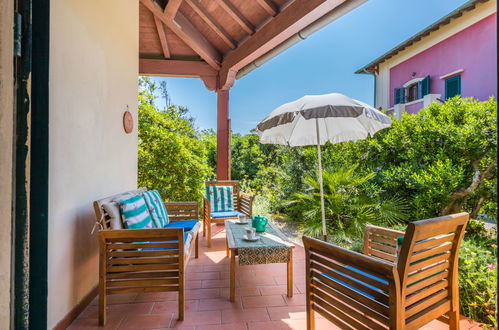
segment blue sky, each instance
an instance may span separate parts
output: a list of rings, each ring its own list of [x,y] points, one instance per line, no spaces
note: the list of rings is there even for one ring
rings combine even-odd
[[[306,94],[321,94],[338,92],[370,104],[373,104],[373,76],[353,74],[355,71],[466,2],[465,0],[370,0],[357,8],[276,57],[236,82],[230,92],[229,108],[233,132],[247,133],[274,108],[284,103],[292,101]],[[166,80],[172,103],[187,107],[200,129],[216,128],[216,93],[207,90],[199,78],[153,78],[157,80]]]

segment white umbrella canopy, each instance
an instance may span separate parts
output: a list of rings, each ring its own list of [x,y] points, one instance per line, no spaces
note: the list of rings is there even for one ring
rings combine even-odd
[[[257,126],[257,132],[260,137],[260,142],[264,144],[277,144],[297,146],[317,145],[318,155],[319,178],[323,237],[327,240],[326,229],[322,173],[321,152],[320,146],[327,142],[336,143],[364,139],[382,129],[391,126],[391,119],[380,111],[362,102],[338,93],[332,93],[323,95],[307,95],[295,101],[280,106],[274,110],[261,122]]]
[[[257,125],[257,132],[260,137],[260,142],[266,144],[279,144],[295,146],[317,145],[317,135],[321,146],[329,140],[332,144],[341,142],[364,139],[382,129],[391,126],[391,119],[380,111],[360,101],[355,100],[337,92],[323,95],[307,95],[295,101],[280,106],[271,112],[262,122]],[[319,136],[316,127],[316,118],[319,126]]]

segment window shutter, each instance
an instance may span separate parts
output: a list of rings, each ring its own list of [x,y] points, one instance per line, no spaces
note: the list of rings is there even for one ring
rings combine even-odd
[[[405,103],[405,88],[395,88],[394,91],[394,102],[395,106],[397,104]]]
[[[418,90],[418,97],[416,98],[420,99],[423,98],[424,94],[423,93],[423,85],[422,81],[419,81],[418,83],[418,87],[417,92]]]
[[[445,80],[445,94],[446,99],[450,98],[456,95],[461,94],[461,75],[456,75]]]
[[[421,82],[421,97],[423,97],[426,95],[430,94],[430,77],[428,74]]]

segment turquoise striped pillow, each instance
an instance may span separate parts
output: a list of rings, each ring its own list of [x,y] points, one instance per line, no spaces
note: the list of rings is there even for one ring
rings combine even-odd
[[[153,226],[155,228],[164,228],[169,222],[167,211],[165,207],[164,203],[160,195],[156,189],[151,191],[147,191],[142,194],[148,208],[150,214],[152,218]]]
[[[211,212],[223,212],[234,211],[233,206],[233,193],[232,186],[206,186],[206,194],[207,198],[210,203]]]
[[[120,213],[122,217],[124,224],[126,228],[133,229],[152,228],[152,220],[145,202],[144,198],[140,194],[138,195],[128,196],[124,198],[117,201],[119,205],[120,209]]]

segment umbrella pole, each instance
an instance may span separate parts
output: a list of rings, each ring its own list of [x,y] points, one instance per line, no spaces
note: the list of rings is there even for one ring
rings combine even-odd
[[[322,222],[322,227],[323,237],[324,241],[327,241],[327,233],[326,228],[325,213],[324,198],[323,185],[323,181],[321,155],[320,139],[318,118],[317,120],[316,118],[316,131],[317,141],[318,163],[318,168],[319,166],[318,172],[320,191],[321,212]]]

